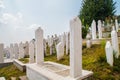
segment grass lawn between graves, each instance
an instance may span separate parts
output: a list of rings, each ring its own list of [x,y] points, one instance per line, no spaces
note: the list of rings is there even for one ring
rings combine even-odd
[[[94,45],[89,49],[88,49],[84,46],[83,45],[82,59],[83,57],[82,61],[83,69],[93,71],[94,73],[92,79],[93,80],[120,80],[120,58],[116,59],[114,59],[114,66],[112,67],[109,66],[106,61],[105,51],[104,46],[105,46],[104,44],[98,45],[100,44],[96,44]],[[17,69],[14,65],[13,65],[0,69],[0,76],[4,76],[8,79],[6,80],[9,80],[11,76],[15,76],[17,77],[21,75],[25,75],[25,73],[23,73]],[[59,61],[58,62],[55,54],[53,55],[49,55],[45,56],[45,61],[50,61],[59,63],[67,65],[69,65],[69,56],[66,56],[66,55]]]
[[[106,56],[104,46],[105,48],[104,42],[103,44],[99,45],[101,44],[97,44],[93,45],[90,49],[88,49],[84,46],[83,45],[82,59],[82,63],[83,69],[93,71],[94,73],[92,79],[93,80],[120,80],[120,56],[119,59],[114,59],[114,66],[112,67],[108,65],[110,64],[107,64],[106,60]],[[56,55],[51,55],[53,56],[49,56],[45,57],[45,61],[51,61],[67,65],[69,65],[69,56],[67,56],[65,55],[62,60],[58,61],[57,62]]]
[[[10,65],[10,66],[2,68],[1,70],[0,68],[0,77],[5,77],[6,79],[7,80],[12,80],[9,78],[13,77],[16,77],[17,79],[18,80],[18,77],[21,76],[26,75],[26,73],[22,72],[14,65]]]

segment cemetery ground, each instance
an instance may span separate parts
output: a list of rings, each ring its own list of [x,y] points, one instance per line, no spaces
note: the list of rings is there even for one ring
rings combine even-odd
[[[107,64],[106,60],[105,47],[104,49],[105,45],[105,42],[104,41],[100,44],[95,44],[91,46],[93,47],[89,48],[86,48],[86,46],[83,46],[82,58],[83,62],[82,60],[83,69],[86,69],[94,72],[93,76],[92,76],[91,80],[120,80],[120,56],[118,59],[114,59],[114,66],[112,67],[108,64]],[[10,66],[2,68],[1,70],[0,68],[0,77],[4,76],[7,80],[10,80],[10,77],[16,77],[18,78],[20,76],[26,75],[26,74],[18,70],[14,65],[10,65]],[[60,63],[65,65],[69,65],[69,57],[70,56],[64,55],[63,59],[62,59],[59,61],[57,61],[56,54],[52,54],[54,55],[49,55],[45,56],[45,61],[50,61]]]

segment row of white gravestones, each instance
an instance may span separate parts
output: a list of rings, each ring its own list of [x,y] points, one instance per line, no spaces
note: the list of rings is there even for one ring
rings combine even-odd
[[[56,47],[57,55],[57,60],[59,60],[63,58],[64,54],[64,37],[65,36],[61,35],[61,42],[58,43]]]
[[[82,74],[82,39],[81,26],[81,22],[78,17],[74,19],[70,22],[70,73],[71,77],[75,78],[81,76]],[[44,61],[44,57],[43,48],[44,50],[43,43],[43,30],[40,28],[38,28],[35,32],[35,37],[36,43],[35,41],[36,51],[36,63],[38,64],[42,64]],[[61,54],[59,55],[63,54],[64,56],[64,46],[63,48],[64,44],[64,36],[61,36],[61,41],[57,46],[58,51],[57,54],[57,56],[59,52]],[[30,46],[34,46],[33,43],[30,43]],[[31,47],[30,48],[31,50]]]
[[[52,50],[53,42],[53,37],[50,38],[48,35],[48,40],[47,41],[50,48],[50,55],[52,55],[52,51],[54,50]]]
[[[67,32],[65,33],[64,34],[60,36],[60,41],[57,45],[56,47],[57,55],[57,60],[58,60],[62,59],[64,55],[64,51],[66,51],[67,52],[65,52],[67,56],[68,54],[68,52],[70,47],[68,46],[70,46],[69,43],[69,33]],[[66,46],[66,50],[65,50],[65,46]]]
[[[114,61],[113,57],[113,53],[117,59],[118,58],[120,54],[119,51],[119,46],[117,34],[117,33],[115,29],[113,25],[113,29],[111,33],[111,37],[112,47],[111,44],[109,41],[107,41],[105,49],[106,53],[106,56],[108,64],[111,64],[109,65],[113,66],[113,59]]]
[[[10,47],[7,47],[6,51],[7,49],[7,54],[10,54],[10,59],[19,59],[17,58],[21,59],[19,58],[24,58],[26,52],[28,55],[28,48],[27,48],[29,44],[27,42],[25,45],[21,42],[19,45],[19,47],[17,43],[13,44],[10,44]],[[24,48],[25,48],[25,49],[24,50]]]
[[[92,28],[92,39],[94,40],[94,39],[96,39],[97,36],[96,36],[96,23],[95,20],[92,21],[91,28]],[[98,20],[98,35],[99,35],[99,39],[101,39],[102,38],[102,26],[104,26],[104,25],[102,25],[101,20]],[[116,30],[118,33],[119,25],[118,25],[118,20],[117,19],[115,19],[115,27],[116,27]],[[104,24],[104,23],[103,24]]]
[[[0,44],[0,63],[3,63],[4,61],[4,44]]]
[[[96,34],[96,24],[95,20],[93,20],[91,25],[92,31],[92,38],[93,40],[96,39],[97,35]],[[103,38],[102,37],[102,25],[101,20],[98,20],[98,29],[99,39]]]

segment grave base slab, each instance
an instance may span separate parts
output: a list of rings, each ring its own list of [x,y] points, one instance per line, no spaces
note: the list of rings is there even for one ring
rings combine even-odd
[[[27,64],[27,76],[29,80],[80,80],[85,79],[93,75],[93,72],[92,71],[82,70],[82,76],[75,78],[70,77],[69,73],[70,71],[70,67],[65,65],[60,64],[52,62],[45,62],[41,65],[39,65],[35,63],[31,64]]]

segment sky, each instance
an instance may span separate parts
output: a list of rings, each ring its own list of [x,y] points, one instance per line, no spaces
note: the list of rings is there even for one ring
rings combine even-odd
[[[69,30],[69,22],[70,20],[78,15],[81,7],[82,0],[0,0],[0,43],[5,43],[3,44],[8,45],[11,43],[18,43],[22,41],[22,42],[29,41],[33,39],[35,34],[34,33],[35,30],[39,27],[41,27],[44,31],[44,37],[46,37],[48,35],[58,34],[58,35],[63,33],[64,32],[68,32]],[[117,10],[116,14],[120,14],[120,0],[113,0],[117,2],[116,6],[116,10]]]

